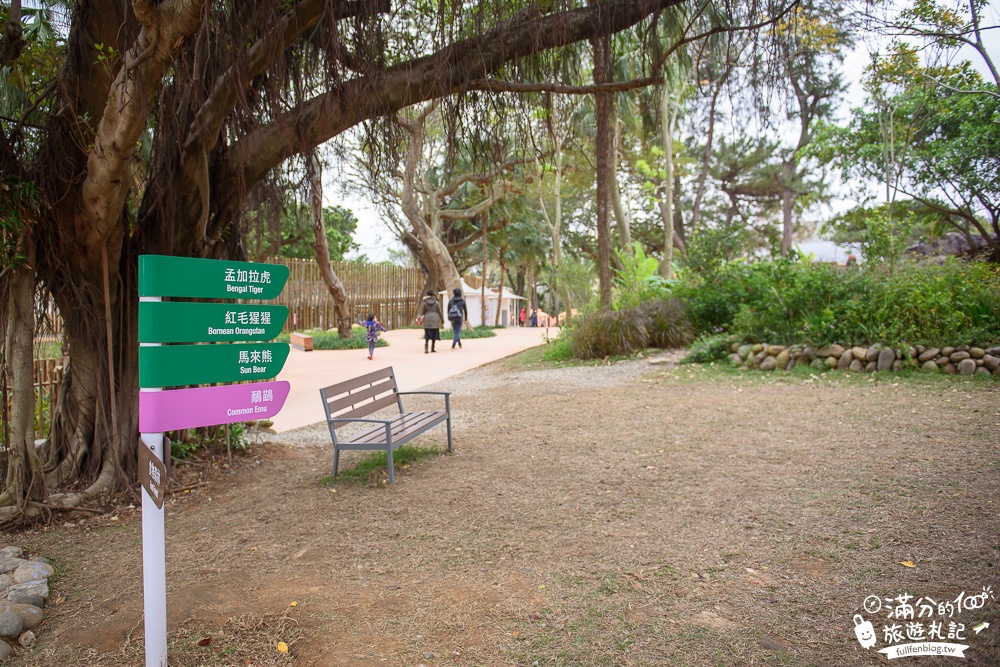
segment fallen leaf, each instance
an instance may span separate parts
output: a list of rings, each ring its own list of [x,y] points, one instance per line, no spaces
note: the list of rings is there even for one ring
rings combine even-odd
[[[783,652],[787,651],[786,647],[781,642],[769,637],[763,637],[759,642],[760,645],[766,649],[778,652]]]
[[[292,601],[290,604],[291,607],[295,607],[297,606],[297,602],[296,601]]]
[[[277,649],[280,653],[287,654],[289,651],[287,644],[284,642],[278,642],[277,647]]]
[[[916,566],[917,565],[913,562],[908,560],[906,561],[900,561],[899,564],[905,567],[910,568],[915,568]]]
[[[197,645],[202,647],[209,646],[213,638],[209,637],[205,637],[198,641]]]

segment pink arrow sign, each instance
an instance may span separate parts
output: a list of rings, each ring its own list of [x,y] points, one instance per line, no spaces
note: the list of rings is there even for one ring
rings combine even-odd
[[[150,392],[139,391],[139,430],[143,433],[152,433],[270,418],[279,412],[289,394],[290,384],[286,381],[278,381]]]

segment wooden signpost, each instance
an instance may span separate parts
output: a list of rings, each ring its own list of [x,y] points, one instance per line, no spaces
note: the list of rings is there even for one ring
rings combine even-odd
[[[162,302],[162,298],[271,299],[279,295],[290,273],[287,266],[151,255],[139,257],[139,355],[140,377],[139,412],[139,479],[143,487],[142,514],[146,667],[167,667],[164,494],[169,472],[164,432],[268,418],[279,412],[290,391],[289,382],[269,382],[175,389],[164,388],[273,378],[278,375],[288,355],[288,344],[265,344],[279,334],[288,315],[287,307],[228,303]],[[171,343],[219,343],[204,345],[175,345]]]

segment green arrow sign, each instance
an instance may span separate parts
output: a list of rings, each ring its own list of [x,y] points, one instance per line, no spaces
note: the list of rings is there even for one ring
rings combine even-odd
[[[289,267],[282,265],[142,254],[139,258],[139,296],[241,299],[253,299],[266,300],[276,298],[281,292],[289,274]]]
[[[277,377],[289,355],[289,345],[284,343],[260,344],[236,344],[227,345],[177,345],[154,347],[140,347],[139,352],[139,386],[143,388],[176,386],[228,382],[243,380],[263,380]]]
[[[288,307],[278,306],[177,302],[139,302],[139,343],[231,342],[236,341],[270,341],[279,334],[288,315]]]

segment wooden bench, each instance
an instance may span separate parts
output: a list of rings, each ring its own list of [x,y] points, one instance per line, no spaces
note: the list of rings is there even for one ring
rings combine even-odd
[[[313,336],[296,332],[292,332],[290,335],[290,345],[304,351],[313,351]]]
[[[388,478],[390,483],[394,483],[393,451],[412,439],[442,422],[447,421],[448,451],[452,451],[452,428],[450,412],[450,392],[399,392],[392,368],[388,367],[350,380],[332,385],[320,390],[327,421],[334,447],[333,476],[337,476],[340,450],[362,450],[385,451],[388,459]],[[403,395],[439,395],[444,397],[444,411],[405,412],[402,399]],[[338,428],[353,423],[372,423],[373,427],[345,437],[338,436]],[[399,414],[386,419],[367,418],[373,413],[393,405],[398,406]]]

